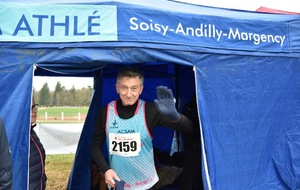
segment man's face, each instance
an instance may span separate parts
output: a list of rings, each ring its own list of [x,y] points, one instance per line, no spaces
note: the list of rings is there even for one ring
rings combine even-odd
[[[143,89],[143,85],[142,85],[140,80],[139,77],[122,77],[116,84],[116,90],[119,95],[123,105],[126,106],[133,105],[138,99]]]

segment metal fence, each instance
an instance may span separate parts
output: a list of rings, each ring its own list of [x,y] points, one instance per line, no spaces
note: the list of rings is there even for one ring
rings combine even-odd
[[[76,151],[77,147],[84,123],[61,123],[57,124],[49,123],[38,123],[34,130],[35,130],[39,137],[45,149],[47,155],[48,154],[69,154],[76,153]]]
[[[46,111],[45,114],[41,116],[40,114],[37,118],[37,121],[42,123],[47,122],[47,123],[52,122],[56,123],[57,122],[84,122],[86,118],[86,113],[81,113],[79,112],[75,114],[68,114],[64,112],[62,112],[59,114],[48,114]]]

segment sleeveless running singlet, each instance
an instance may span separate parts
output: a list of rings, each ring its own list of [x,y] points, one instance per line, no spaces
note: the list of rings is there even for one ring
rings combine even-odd
[[[133,117],[128,119],[123,119],[119,117],[116,108],[116,101],[109,102],[107,109],[106,130],[110,167],[116,172],[120,179],[126,182],[124,188],[128,190],[143,190],[151,188],[158,180],[158,178],[155,167],[152,142],[152,138],[148,130],[145,117],[145,102],[142,100],[138,100],[137,108]]]

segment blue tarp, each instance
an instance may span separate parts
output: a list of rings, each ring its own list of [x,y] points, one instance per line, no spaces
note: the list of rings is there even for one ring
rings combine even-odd
[[[13,157],[14,190],[22,190],[27,188],[30,111],[33,75],[54,76],[89,76],[95,78],[95,92],[81,136],[67,189],[90,189],[90,161],[89,145],[92,137],[97,109],[117,96],[114,89],[115,75],[120,66],[134,64],[142,68],[146,75],[145,90],[141,97],[152,102],[156,86],[164,84],[173,89],[180,110],[192,95],[196,92],[202,136],[202,171],[205,189],[221,190],[244,189],[300,189],[300,142],[299,138],[300,106],[300,16],[258,13],[214,8],[169,1],[80,1],[66,1],[62,4],[57,1],[45,1],[41,4],[31,1],[14,3],[2,1],[0,5],[0,59],[0,115],[4,120]],[[154,139],[155,145],[169,152],[173,131],[164,131],[165,137]]]

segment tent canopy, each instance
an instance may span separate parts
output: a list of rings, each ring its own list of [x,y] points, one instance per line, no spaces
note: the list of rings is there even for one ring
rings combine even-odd
[[[95,78],[95,92],[81,136],[67,189],[88,189],[90,185],[90,161],[89,146],[93,132],[95,119],[98,108],[117,96],[114,90],[115,74],[120,67],[126,65],[136,65],[142,68],[146,76],[145,90],[141,97],[151,102],[155,97],[154,90],[157,85],[168,85],[176,94],[179,111],[188,100],[190,96],[196,93],[202,136],[202,173],[206,189],[296,189],[300,187],[299,152],[299,125],[300,108],[299,104],[300,86],[300,15],[270,14],[214,8],[171,1],[87,1],[77,1],[44,1],[42,5],[36,1],[1,1],[0,6],[0,46],[1,50],[0,71],[1,86],[0,97],[0,116],[4,119],[12,151],[14,167],[14,189],[26,189],[27,185],[30,109],[32,90],[32,80],[34,75],[49,76],[89,76]],[[155,145],[169,151],[170,141],[155,141]],[[166,139],[171,139],[172,131],[165,131]]]

